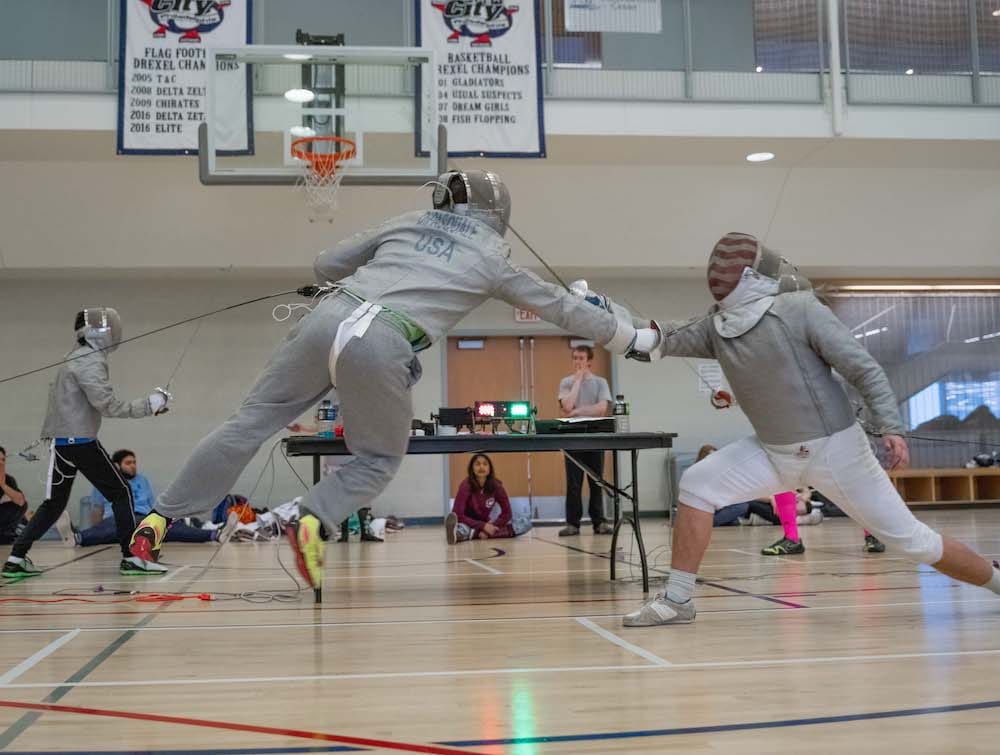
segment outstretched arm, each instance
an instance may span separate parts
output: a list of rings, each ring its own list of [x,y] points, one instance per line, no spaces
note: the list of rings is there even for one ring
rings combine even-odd
[[[636,329],[630,320],[620,320],[610,311],[596,306],[556,285],[543,281],[531,272],[513,266],[506,260],[502,260],[498,276],[498,283],[492,295],[513,305],[533,312],[543,319],[557,325],[570,332],[594,339],[602,344],[612,353],[624,353],[636,338]]]

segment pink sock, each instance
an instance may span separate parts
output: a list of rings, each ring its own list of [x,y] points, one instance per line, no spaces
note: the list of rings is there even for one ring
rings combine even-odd
[[[784,530],[785,537],[798,542],[799,538],[796,516],[797,516],[797,497],[795,492],[791,491],[778,494],[774,496],[774,503],[777,514]]]
[[[867,537],[871,535],[871,534],[868,530],[864,530],[864,534],[866,538]]]

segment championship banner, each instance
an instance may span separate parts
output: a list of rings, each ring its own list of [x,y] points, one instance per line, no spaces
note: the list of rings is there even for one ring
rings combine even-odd
[[[420,87],[437,86],[439,122],[448,128],[448,156],[515,157],[545,157],[543,118],[538,0],[416,0],[417,46],[434,49],[437,56],[437,69],[428,80],[421,79],[417,94],[418,109],[422,100]],[[425,151],[419,111],[417,125],[420,150]]]
[[[662,33],[662,9],[661,0],[564,0],[565,4],[564,22],[566,30],[571,32]]]
[[[240,47],[251,42],[251,0],[121,0],[119,72],[118,154],[193,154],[197,152],[197,133],[199,125],[206,120],[208,76],[206,47],[223,48]],[[224,130],[216,133],[216,143],[221,154],[252,154],[252,92],[249,67],[243,64],[219,61],[219,70],[214,78],[216,115],[225,113],[225,119],[215,117],[216,123],[224,123]]]

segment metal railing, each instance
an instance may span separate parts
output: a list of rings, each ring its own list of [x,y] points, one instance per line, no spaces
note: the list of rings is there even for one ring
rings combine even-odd
[[[699,0],[659,0],[660,25],[649,32],[584,32],[567,30],[566,0],[542,0],[539,22],[545,97],[557,99],[790,103],[822,103],[829,73],[828,2],[838,8],[839,44],[847,101],[852,104],[1000,105],[1000,0]],[[119,2],[108,0],[107,48],[88,61],[0,59],[0,92],[115,92],[117,85]],[[412,43],[414,24],[412,0],[382,0],[398,4],[403,13],[398,44]],[[363,22],[358,19],[336,19],[336,2],[331,4],[331,25]]]

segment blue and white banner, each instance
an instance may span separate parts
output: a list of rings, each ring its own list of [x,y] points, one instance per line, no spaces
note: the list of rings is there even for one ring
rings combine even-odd
[[[418,46],[435,49],[438,67],[429,80],[421,76],[421,86],[437,86],[439,121],[447,127],[449,156],[518,157],[545,157],[538,0],[416,0]],[[426,151],[423,135],[419,134],[420,151]],[[424,101],[418,91],[417,103]]]
[[[197,133],[199,125],[206,120],[208,79],[206,47],[226,48],[240,47],[251,42],[252,0],[121,0],[119,83],[118,154],[192,154],[197,152]],[[248,67],[243,64],[220,62],[227,69],[214,72],[216,118],[226,126],[215,134],[218,151],[233,154],[252,154],[251,121],[252,94]]]
[[[565,0],[565,29],[571,32],[662,33],[662,9],[661,0]]]

